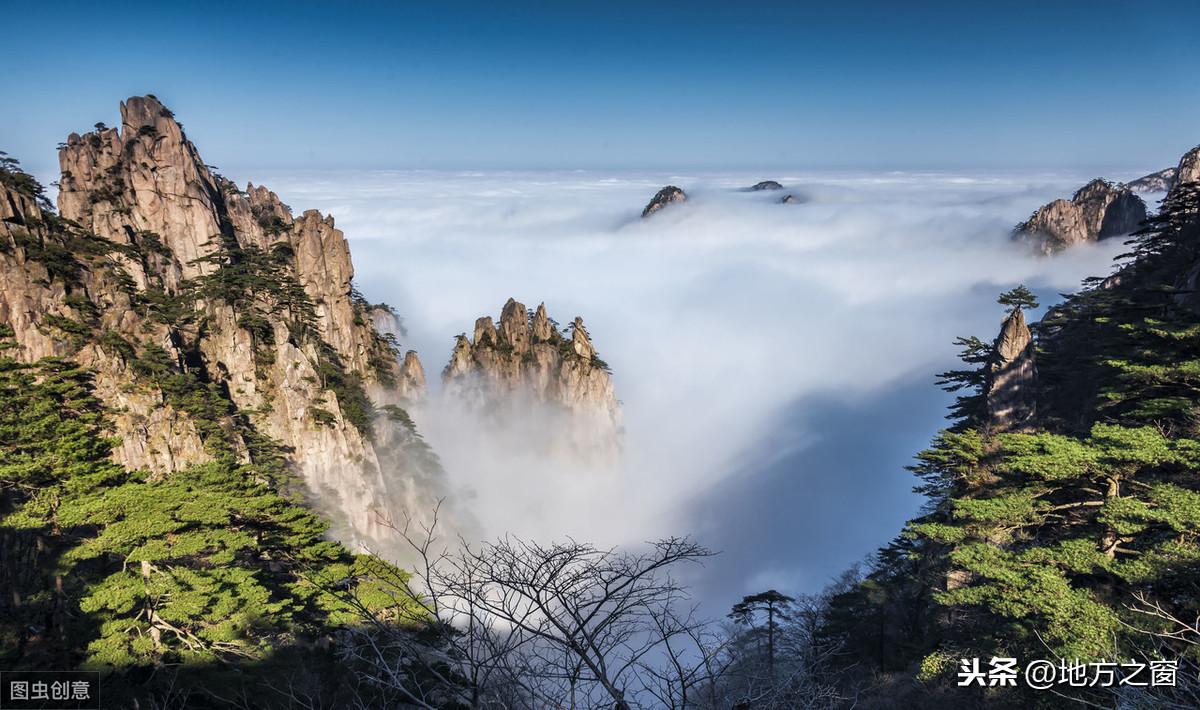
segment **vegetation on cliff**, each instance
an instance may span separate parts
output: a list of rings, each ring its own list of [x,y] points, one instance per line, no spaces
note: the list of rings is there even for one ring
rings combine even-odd
[[[822,633],[838,642],[843,667],[857,663],[860,673],[894,692],[901,688],[913,706],[934,705],[950,691],[1000,705],[1050,701],[1045,694],[1021,699],[1022,690],[954,690],[953,676],[960,658],[1078,659],[1082,662],[1133,658],[1183,658],[1193,671],[1199,659],[1189,631],[1163,618],[1160,609],[1181,620],[1200,615],[1200,479],[1200,395],[1195,374],[1200,355],[1200,317],[1192,283],[1200,263],[1200,187],[1192,184],[1178,187],[1132,240],[1120,271],[1054,307],[1036,327],[1036,413],[1012,426],[1000,426],[981,404],[995,384],[989,366],[997,355],[994,347],[976,338],[960,339],[966,368],[942,376],[946,388],[963,392],[951,411],[955,421],[910,468],[921,480],[918,490],[928,496],[925,513],[879,554],[864,581],[832,598]],[[1065,689],[1102,707],[1115,701],[1102,689]],[[1021,294],[1008,294],[1000,301],[1015,309],[1032,304]]]
[[[0,661],[6,669],[86,668],[104,672],[105,697],[115,706],[228,707],[241,695],[268,694],[255,707],[288,706],[286,696],[271,695],[297,686],[292,678],[303,670],[331,669],[334,657],[329,641],[369,611],[381,618],[418,618],[425,612],[409,598],[383,594],[378,580],[406,581],[407,574],[370,556],[354,554],[326,534],[330,525],[304,503],[304,489],[280,444],[260,432],[222,384],[211,380],[195,360],[181,360],[152,338],[160,327],[204,329],[208,304],[224,303],[243,315],[237,324],[256,337],[273,338],[278,323],[298,345],[317,349],[321,384],[336,394],[349,421],[369,435],[376,415],[360,379],[316,333],[314,306],[280,254],[227,246],[210,259],[211,270],[174,288],[133,289],[121,259],[144,264],[166,249],[151,232],[122,245],[100,237],[49,211],[38,184],[9,159],[0,168],[1,181],[15,201],[25,197],[39,205],[6,219],[5,268],[47,275],[41,283],[61,312],[43,313],[32,332],[47,332],[64,355],[24,359],[13,326],[0,323],[0,564],[6,592],[0,599]],[[115,410],[96,396],[95,357],[115,358],[125,370],[124,390],[157,392],[163,405],[184,413],[202,441],[206,460],[167,471],[131,470],[113,461]],[[145,329],[106,329],[96,299],[126,293],[133,310],[147,316]],[[412,446],[424,446],[409,420],[397,425],[412,433]],[[335,699],[337,684],[326,679],[324,692]]]

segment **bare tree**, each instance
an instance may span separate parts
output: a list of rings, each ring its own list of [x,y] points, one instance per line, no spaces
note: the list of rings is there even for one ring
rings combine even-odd
[[[522,652],[541,672],[535,674],[543,700],[593,705],[603,696],[616,710],[630,709],[631,691],[639,685],[635,674],[657,650],[670,653],[669,642],[703,626],[691,616],[680,618],[673,611],[687,596],[667,571],[676,564],[701,561],[712,553],[686,538],[672,538],[650,544],[644,551],[623,552],[571,541],[546,546],[511,537],[474,548],[464,546],[454,559],[446,579],[453,598],[463,601],[463,609],[478,610],[522,638]]]
[[[360,620],[338,638],[338,653],[369,694],[364,695],[363,707],[380,695],[392,703],[421,708],[470,708],[510,710],[553,707],[570,708],[699,707],[693,699],[697,689],[723,669],[717,658],[722,642],[688,605],[687,591],[671,574],[681,564],[700,564],[713,553],[687,538],[669,538],[631,550],[607,549],[573,541],[543,545],[511,536],[473,547],[460,539],[452,548],[438,540],[435,522],[421,529],[391,526],[413,551],[418,562],[411,574],[379,560],[370,568],[371,584],[320,584],[344,602]],[[380,604],[380,594],[391,603]]]
[[[1179,659],[1179,667],[1174,684],[1149,687],[1120,686],[1111,690],[1118,696],[1119,707],[1135,710],[1170,710],[1200,707],[1200,681],[1195,663],[1189,659],[1188,648],[1200,647],[1200,615],[1186,618],[1171,610],[1160,602],[1152,599],[1144,592],[1139,591],[1133,594],[1135,603],[1126,607],[1146,620],[1146,626],[1121,622],[1130,630],[1148,642],[1140,655],[1147,661],[1162,659]]]

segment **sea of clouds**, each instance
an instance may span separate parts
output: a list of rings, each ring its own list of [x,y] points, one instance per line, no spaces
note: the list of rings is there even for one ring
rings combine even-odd
[[[1091,176],[1070,174],[827,173],[823,174],[612,174],[592,172],[456,172],[374,171],[257,175],[293,207],[331,213],[350,241],[359,289],[370,299],[395,305],[409,330],[403,346],[418,350],[435,390],[457,333],[470,332],[477,316],[496,315],[510,295],[532,308],[542,301],[561,324],[581,314],[601,356],[611,365],[625,420],[625,461],[619,472],[599,474],[489,439],[437,403],[416,413],[417,422],[444,461],[456,496],[468,503],[487,536],[513,533],[545,539],[572,536],[608,545],[685,533],[722,552],[700,585],[726,598],[772,586],[793,591],[816,591],[841,569],[888,540],[919,505],[903,467],[941,425],[947,397],[934,387],[934,374],[954,365],[956,335],[995,336],[1003,312],[994,297],[1020,282],[1052,301],[1090,275],[1107,275],[1122,245],[1116,240],[1041,259],[1008,238],[1011,227],[1047,200],[1068,195]],[[684,187],[691,199],[642,221],[641,207],[665,183]],[[738,189],[769,177],[785,184],[785,192],[745,192]],[[778,204],[789,191],[803,202]]]

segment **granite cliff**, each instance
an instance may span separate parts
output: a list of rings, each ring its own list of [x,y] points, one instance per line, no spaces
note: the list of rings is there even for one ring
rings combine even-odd
[[[504,306],[497,324],[489,315],[476,320],[470,340],[465,333],[459,336],[443,375],[446,396],[485,416],[502,427],[509,420],[528,417],[530,409],[541,409],[547,425],[545,448],[567,454],[586,463],[609,463],[620,453],[621,415],[607,364],[599,358],[581,317],[562,330],[549,316],[543,303],[532,311],[510,297]]]
[[[993,345],[994,356],[989,368],[986,395],[988,421],[992,428],[1003,431],[1018,428],[1034,416],[1036,407],[1036,370],[1033,337],[1021,308],[1014,308],[1004,320],[999,334]]]
[[[0,187],[0,324],[11,330],[18,359],[65,358],[93,372],[96,396],[114,413],[115,460],[125,467],[162,475],[225,456],[247,463],[264,456],[283,456],[333,520],[335,534],[350,543],[375,543],[385,536],[381,520],[401,520],[431,511],[441,494],[440,468],[404,409],[424,396],[424,373],[414,352],[401,356],[396,339],[401,325],[389,308],[369,304],[352,286],[353,269],[346,240],[331,218],[310,210],[297,217],[271,190],[250,184],[243,191],[205,165],[171,112],[151,95],[121,103],[121,127],[70,135],[58,152],[62,172],[57,214],[10,180]]]
[[[1096,178],[1077,191],[1070,200],[1058,199],[1036,210],[1029,219],[1014,228],[1014,237],[1030,241],[1041,253],[1048,254],[1079,244],[1128,234],[1136,230],[1147,214],[1145,203],[1128,188]]]
[[[1200,182],[1200,146],[1197,146],[1183,155],[1175,171],[1175,180],[1171,187],[1193,182]]]

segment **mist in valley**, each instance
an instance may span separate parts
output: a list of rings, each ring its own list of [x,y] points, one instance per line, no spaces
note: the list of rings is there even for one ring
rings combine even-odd
[[[1049,199],[1067,195],[1092,176],[1071,174],[836,173],[832,174],[652,174],[383,171],[264,175],[254,172],[286,202],[332,213],[352,244],[358,288],[372,301],[388,301],[406,321],[402,347],[418,350],[431,382],[430,400],[412,414],[447,469],[453,499],[472,514],[484,538],[514,534],[538,540],[578,539],[612,546],[686,533],[720,552],[691,583],[719,605],[767,587],[810,593],[894,535],[921,504],[903,467],[940,427],[948,397],[934,386],[934,375],[955,363],[954,336],[995,337],[1002,313],[995,295],[1021,282],[1036,290],[1046,306],[1090,275],[1107,275],[1121,240],[1075,248],[1047,259],[1008,238],[1011,227]],[[564,432],[553,411],[531,403],[523,416],[498,421],[440,396],[439,374],[459,333],[470,335],[477,316],[496,316],[509,296],[532,308],[542,301],[560,324],[582,315],[600,356],[611,365],[624,420],[621,462],[573,456],[554,442]],[[691,198],[643,221],[638,215],[648,199],[665,183],[681,186]],[[769,177],[785,184],[782,191],[746,192],[739,189]],[[779,203],[785,193],[799,198],[796,204]]]

